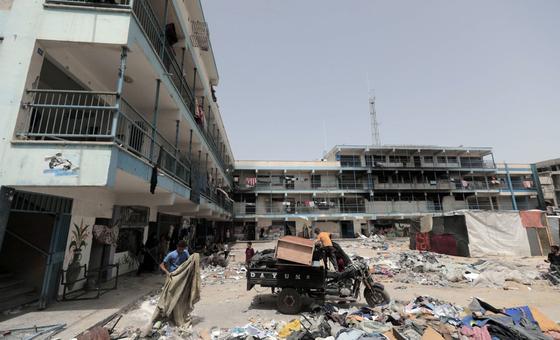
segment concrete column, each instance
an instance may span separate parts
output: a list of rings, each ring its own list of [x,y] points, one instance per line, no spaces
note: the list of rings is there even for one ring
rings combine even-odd
[[[157,135],[157,121],[158,117],[159,105],[160,87],[161,81],[160,79],[156,79],[156,86],[155,97],[154,110],[152,120],[152,138],[150,148],[150,161],[153,161],[155,140]]]
[[[116,138],[118,120],[120,113],[120,105],[122,93],[124,85],[124,79],[126,67],[126,64],[128,48],[126,46],[122,46],[121,49],[120,63],[118,75],[116,100],[115,105],[116,109],[113,116],[111,131],[111,135]]]

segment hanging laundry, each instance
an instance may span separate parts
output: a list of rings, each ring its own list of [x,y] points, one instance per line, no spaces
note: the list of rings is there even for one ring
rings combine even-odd
[[[528,188],[532,188],[533,184],[532,181],[526,180],[522,182],[523,188],[530,189]]]
[[[461,180],[461,181],[463,188],[468,188],[469,186],[469,182],[465,180]]]
[[[256,186],[257,182],[257,178],[255,177],[247,177],[245,180],[246,186],[252,187]]]
[[[203,126],[204,124],[205,118],[203,105],[201,103],[200,105],[198,101],[195,97],[195,119],[198,124]]]

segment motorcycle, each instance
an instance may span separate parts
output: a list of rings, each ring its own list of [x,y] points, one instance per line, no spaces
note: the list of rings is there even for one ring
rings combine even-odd
[[[364,260],[358,259],[346,267],[343,272],[328,272],[327,275],[325,292],[327,295],[336,296],[345,299],[358,300],[362,285],[364,286],[363,295],[368,305],[371,307],[388,304],[390,301],[390,297],[382,284],[374,281],[367,265]]]

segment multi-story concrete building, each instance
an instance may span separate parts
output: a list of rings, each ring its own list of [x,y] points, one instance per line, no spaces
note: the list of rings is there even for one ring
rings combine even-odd
[[[543,161],[536,164],[541,184],[544,197],[547,207],[554,211],[559,211],[560,195],[560,159],[553,159],[551,160]]]
[[[236,161],[234,178],[235,190],[235,235],[242,238],[276,237],[287,233],[300,234],[304,225],[319,225],[340,237],[352,237],[357,233],[368,233],[376,227],[391,226],[425,214],[439,214],[462,209],[505,210],[520,210],[537,208],[540,204],[534,166],[526,164],[495,164],[491,148],[423,146],[354,146],[340,145],[335,147],[319,162]]]
[[[64,280],[83,275],[85,266],[90,270],[118,263],[120,273],[132,270],[137,266],[135,255],[139,246],[150,235],[177,235],[181,229],[199,228],[199,235],[207,236],[209,230],[232,219],[232,202],[228,197],[234,160],[214,92],[219,79],[200,0],[91,0],[0,1],[0,183],[2,190],[0,201],[0,268],[15,275],[17,282],[39,295],[43,305],[59,291],[59,271],[65,267]],[[117,269],[105,268],[103,278],[114,276]]]

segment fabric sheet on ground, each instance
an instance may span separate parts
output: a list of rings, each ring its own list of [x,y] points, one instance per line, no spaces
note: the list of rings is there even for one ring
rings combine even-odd
[[[515,212],[485,212],[465,211],[464,214],[467,228],[469,244],[469,252],[471,257],[490,256],[531,256],[531,251],[526,230],[522,225],[520,215]]]

